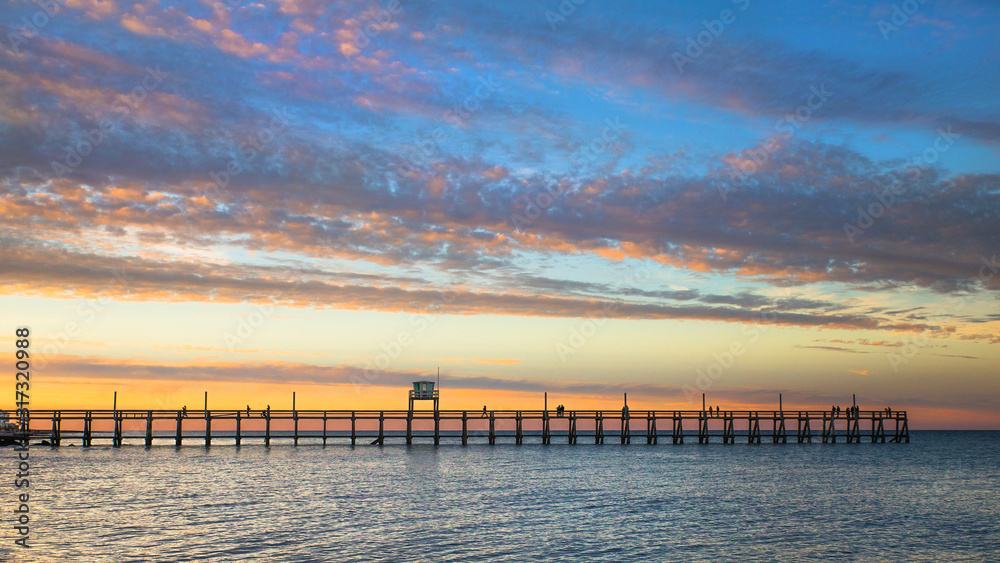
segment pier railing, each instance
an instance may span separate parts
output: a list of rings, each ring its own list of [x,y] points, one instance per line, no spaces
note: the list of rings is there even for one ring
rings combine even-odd
[[[96,439],[117,446],[136,443],[148,446],[166,441],[180,447],[186,440],[210,446],[214,443],[242,444],[248,440],[269,445],[274,440],[290,441],[297,446],[301,441],[385,444],[392,441],[408,444],[416,442],[506,443],[575,444],[583,442],[628,444],[697,443],[823,443],[909,443],[907,411],[856,411],[849,415],[845,412],[806,410],[757,411],[627,410],[604,411],[506,410],[491,411],[429,410],[348,411],[344,410],[31,410],[30,419],[33,441],[42,439],[54,446],[78,442],[85,447],[93,446]]]

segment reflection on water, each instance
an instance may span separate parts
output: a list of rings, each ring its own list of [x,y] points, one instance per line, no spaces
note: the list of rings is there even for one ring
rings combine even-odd
[[[9,524],[4,526],[0,557],[5,561],[259,561],[263,562],[388,561],[635,561],[733,558],[871,560],[899,559],[978,560],[1000,558],[1000,433],[914,433],[910,445],[838,445],[530,446],[309,446],[181,448],[32,448],[32,551],[15,550]],[[0,490],[6,508],[15,498],[11,479],[3,478]]]

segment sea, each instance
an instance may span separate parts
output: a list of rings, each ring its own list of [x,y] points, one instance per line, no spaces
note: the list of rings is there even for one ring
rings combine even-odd
[[[3,511],[0,560],[16,562],[261,562],[544,561],[1000,561],[1000,432],[911,432],[910,444],[860,444],[508,445],[328,445],[160,446],[30,447],[29,548],[15,546],[14,510],[18,505],[14,483],[17,462],[12,448],[1,448],[0,505]]]

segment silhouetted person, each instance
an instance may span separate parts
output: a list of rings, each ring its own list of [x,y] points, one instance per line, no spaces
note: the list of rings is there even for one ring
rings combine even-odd
[[[248,418],[249,417],[251,409],[249,405],[248,404],[246,408],[247,414]]]
[[[480,417],[486,417],[487,415],[487,407],[485,404],[482,411],[482,416]]]
[[[187,418],[186,405],[182,407],[182,416]]]

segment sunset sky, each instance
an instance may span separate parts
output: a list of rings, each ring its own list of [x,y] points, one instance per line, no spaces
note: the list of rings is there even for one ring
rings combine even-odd
[[[13,351],[14,327],[31,327],[33,408],[109,408],[115,390],[120,408],[200,408],[206,390],[211,408],[281,408],[326,409],[405,408],[408,382],[441,375],[443,409],[542,408],[542,393],[570,408],[620,408],[624,391],[633,409],[700,409],[702,392],[723,408],[776,408],[780,392],[787,408],[847,406],[855,392],[862,407],[908,409],[912,428],[1000,428],[1000,12],[993,1],[608,3],[582,0],[483,3],[272,1],[47,0],[4,2],[0,10],[0,212],[0,344]]]

